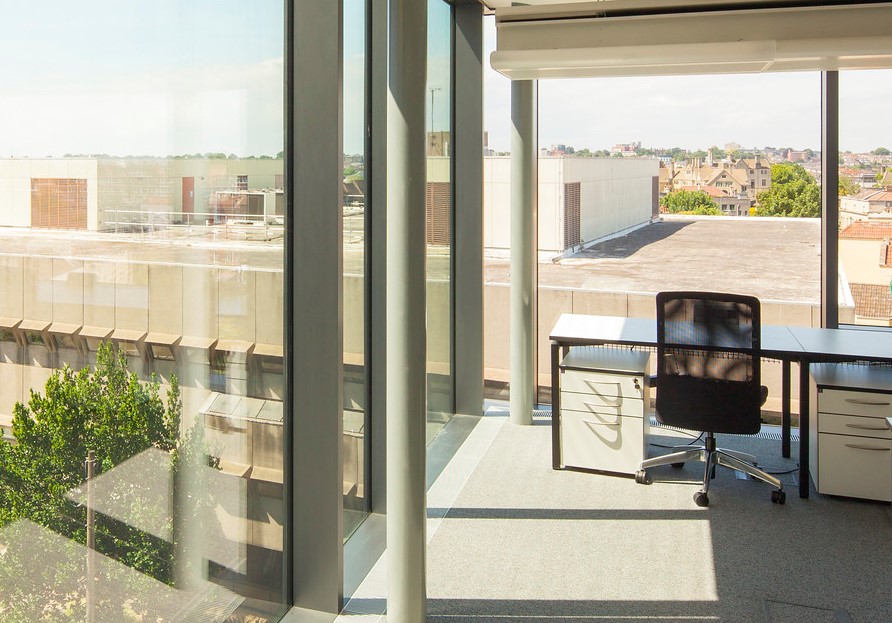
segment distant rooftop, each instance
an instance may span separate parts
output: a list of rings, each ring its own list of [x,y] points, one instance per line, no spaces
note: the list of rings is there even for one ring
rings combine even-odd
[[[539,285],[605,291],[655,293],[662,290],[681,289],[736,292],[754,295],[764,300],[817,304],[820,299],[820,220],[746,217],[687,217],[665,216],[660,220],[638,229],[627,235],[596,244],[585,250],[555,262],[539,264]],[[510,274],[509,259],[486,259],[485,278],[488,283],[508,283]]]
[[[885,222],[855,221],[843,229],[839,235],[839,239],[868,240],[882,240],[886,238],[892,238],[892,223]]]

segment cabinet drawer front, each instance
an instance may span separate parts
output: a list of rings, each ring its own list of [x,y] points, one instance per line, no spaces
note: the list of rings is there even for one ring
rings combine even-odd
[[[885,417],[892,416],[892,395],[886,394],[854,391],[830,389],[825,389],[818,394],[819,410],[823,412],[871,417]]]
[[[883,418],[843,415],[828,413],[820,413],[819,420],[819,433],[829,433],[872,438],[888,439],[892,438],[892,433]]]
[[[632,474],[637,471],[645,455],[647,440],[644,420],[640,418],[616,418],[611,423],[609,415],[581,413],[561,410],[561,434],[562,460],[564,466]]]
[[[619,375],[615,373],[574,370],[566,370],[561,372],[561,391],[580,393],[589,393],[604,396],[635,398],[642,398],[644,390],[643,376]]]
[[[892,441],[879,439],[868,439],[843,435],[820,434],[818,438],[818,466],[819,470],[818,489],[819,493],[887,501],[892,501]]]
[[[607,396],[596,393],[572,393],[561,391],[561,409],[566,409],[583,412],[608,414],[638,417],[643,417],[644,412],[643,407],[644,402],[640,398],[616,396]]]

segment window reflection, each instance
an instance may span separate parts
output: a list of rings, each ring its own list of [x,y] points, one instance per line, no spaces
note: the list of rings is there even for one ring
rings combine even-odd
[[[439,432],[454,412],[451,349],[452,321],[451,271],[452,193],[451,144],[452,129],[451,112],[452,108],[451,79],[452,73],[451,6],[441,0],[428,0],[427,103],[426,155],[427,159],[426,203],[427,285],[427,384],[428,416],[427,437],[429,442]]]
[[[343,475],[344,539],[348,538],[366,517],[370,509],[366,484],[368,480],[368,399],[369,386],[366,362],[368,335],[367,284],[365,272],[367,253],[367,224],[370,207],[367,196],[366,163],[367,116],[366,111],[367,92],[366,59],[367,0],[345,0],[344,5],[344,33],[343,116],[344,121],[342,195],[343,251],[344,255],[343,292],[344,319],[343,324]]]
[[[0,427],[0,620],[7,621],[177,621],[276,620],[283,610],[283,230],[283,9],[281,1],[196,3],[187,8],[162,1],[97,7],[54,1],[37,6],[19,5],[5,14],[8,33],[0,42],[0,55],[19,59],[0,98],[0,247]],[[234,23],[240,24],[238,38],[224,37]]]

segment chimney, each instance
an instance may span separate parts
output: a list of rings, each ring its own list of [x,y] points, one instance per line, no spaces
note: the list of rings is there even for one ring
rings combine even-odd
[[[713,150],[711,147],[708,149],[707,156],[707,165],[711,167],[715,165],[714,158]]]

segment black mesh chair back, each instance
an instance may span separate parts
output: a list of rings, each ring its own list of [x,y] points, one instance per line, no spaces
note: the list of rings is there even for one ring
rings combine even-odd
[[[760,429],[761,388],[760,375],[760,305],[756,297],[718,293],[694,292],[662,292],[657,294],[657,381],[656,414],[657,420],[668,425],[694,430],[718,433],[757,434]]]

